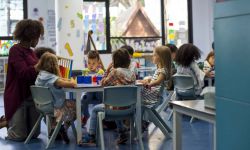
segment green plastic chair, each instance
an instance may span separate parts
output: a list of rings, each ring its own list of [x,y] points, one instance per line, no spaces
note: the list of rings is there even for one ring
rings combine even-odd
[[[33,85],[33,86],[30,87],[35,106],[40,115],[36,123],[28,136],[25,141],[24,144],[28,144],[30,140],[33,136],[43,117],[44,118],[46,119],[47,131],[47,135],[49,135],[51,129],[50,126],[50,117],[54,117],[54,112],[53,101],[53,97],[51,92],[48,87],[38,86]],[[54,141],[60,129],[62,124],[62,120],[60,120],[57,124],[51,137],[48,136],[48,142],[46,146],[46,149],[50,148]],[[76,131],[74,123],[72,121],[71,125],[73,132],[76,138]]]

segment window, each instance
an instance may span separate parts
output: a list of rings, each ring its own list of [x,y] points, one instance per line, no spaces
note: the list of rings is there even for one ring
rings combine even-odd
[[[185,43],[186,43],[190,42],[191,38],[189,41],[189,29],[188,10],[188,1],[186,0],[166,0],[167,2],[165,3],[166,13],[166,20],[165,24],[166,28],[166,35],[167,43],[169,43],[177,45],[178,47]]]
[[[0,0],[0,24],[1,28],[0,33],[0,56],[7,55],[8,55],[9,49],[15,42],[13,39],[12,33],[13,33],[15,26],[18,21],[23,19],[27,17],[27,10],[26,12],[27,4],[27,0]]]
[[[82,11],[83,17],[83,22],[84,40],[84,46],[87,46],[88,36],[90,34],[89,30],[93,31],[94,34],[91,35],[92,38],[96,48],[98,50],[101,52],[105,51],[107,46],[106,32],[106,27],[105,23],[106,15],[105,2],[84,2],[83,9],[83,13]],[[90,44],[91,48],[89,49],[94,50],[92,43]]]
[[[127,44],[133,47],[136,51],[147,52],[151,52],[155,46],[163,44],[162,43],[161,20],[162,16],[161,11],[161,0],[147,0],[141,1],[135,0],[131,0],[126,2],[122,1],[111,1],[110,6],[110,39],[112,50],[119,49],[122,45]]]
[[[127,44],[133,47],[135,51],[146,52],[151,52],[156,46],[168,43],[176,44],[178,46],[184,43],[191,42],[192,40],[189,30],[192,30],[189,14],[192,8],[187,8],[190,6],[191,0],[174,0],[83,0],[84,7],[83,8],[83,23],[85,43],[85,47],[89,30],[93,30],[93,39],[97,49],[101,53],[108,53],[121,47],[122,45]]]

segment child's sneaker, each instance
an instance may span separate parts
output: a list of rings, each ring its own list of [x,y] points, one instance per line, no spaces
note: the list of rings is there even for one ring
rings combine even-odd
[[[95,146],[96,146],[96,140],[95,135],[85,134],[85,136],[83,136],[83,137],[81,145]]]
[[[117,144],[126,144],[127,140],[128,142],[128,138],[127,129],[125,128],[123,129],[117,132],[119,132],[119,139],[117,140]]]
[[[128,140],[128,135],[125,133],[123,133],[119,135],[119,139],[117,140],[117,144],[126,144],[126,143]]]

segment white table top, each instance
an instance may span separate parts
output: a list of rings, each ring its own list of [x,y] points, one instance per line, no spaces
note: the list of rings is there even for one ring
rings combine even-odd
[[[197,111],[204,113],[211,114],[209,115],[214,115],[214,117],[216,113],[214,109],[210,109],[205,107],[204,102],[204,100],[186,100],[184,101],[172,101],[169,103],[173,106],[178,106],[184,108],[186,108]]]

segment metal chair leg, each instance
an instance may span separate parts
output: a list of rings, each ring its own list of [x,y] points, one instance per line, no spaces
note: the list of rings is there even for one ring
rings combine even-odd
[[[51,148],[52,143],[53,144],[56,137],[60,129],[62,124],[62,120],[60,120],[57,124],[52,135],[49,140],[48,144],[47,144],[46,148],[47,150],[50,146]]]
[[[105,114],[102,112],[98,112],[98,119],[99,133],[100,140],[101,146],[101,150],[105,150],[104,141],[103,126],[102,121],[104,117],[103,115]]]
[[[31,131],[29,135],[26,139],[24,143],[24,144],[28,144],[30,140],[33,136],[36,130],[40,123],[43,116],[41,113],[37,121]]]

